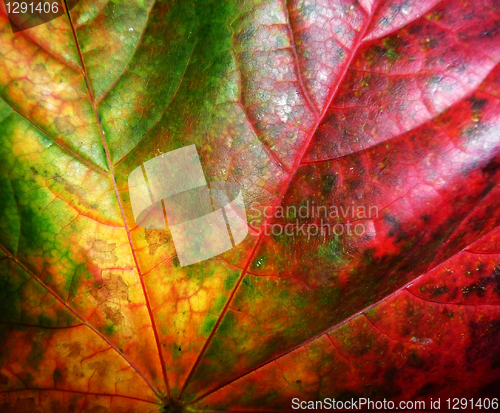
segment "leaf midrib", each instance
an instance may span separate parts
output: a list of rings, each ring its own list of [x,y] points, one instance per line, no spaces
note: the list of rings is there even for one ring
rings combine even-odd
[[[89,95],[89,98],[93,107],[100,133],[103,146],[110,171],[109,175],[112,182],[115,193],[122,217],[124,226],[133,258],[136,267],[144,297],[154,336],[164,381],[167,391],[168,396],[170,396],[170,391],[165,363],[154,316],[152,310],[143,277],[132,241],[130,230],[129,230],[124,210],[116,182],[113,164],[98,112],[97,105],[90,87],[90,84],[82,54],[72,19],[65,0],[66,10],[81,63],[82,67],[82,72],[84,76]],[[160,400],[164,398],[162,394],[156,386],[152,383],[135,367],[133,367],[138,374],[142,376]],[[121,354],[118,349],[113,346],[117,352]]]

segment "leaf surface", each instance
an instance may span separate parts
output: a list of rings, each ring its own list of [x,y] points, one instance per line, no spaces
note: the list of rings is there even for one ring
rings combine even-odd
[[[214,2],[154,1],[82,1],[66,16],[13,35],[2,4],[0,12],[0,336],[1,411],[160,411],[164,408],[194,410],[290,409],[292,398],[308,399],[366,397],[399,400],[439,397],[492,397],[499,385],[500,301],[500,101],[500,5],[494,0],[461,1],[371,0]],[[222,256],[181,268],[169,231],[138,228],[131,210],[127,179],[135,168],[160,154],[195,143],[208,181],[234,182],[242,189],[251,231],[244,242]],[[335,207],[350,213],[297,216],[278,212],[303,207]],[[363,224],[363,235],[303,231],[318,224],[325,228]],[[294,228],[294,235],[272,233],[274,228]],[[353,215],[354,207],[376,212],[365,216]]]

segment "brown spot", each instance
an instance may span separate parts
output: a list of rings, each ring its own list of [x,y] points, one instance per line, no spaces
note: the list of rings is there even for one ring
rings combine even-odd
[[[149,245],[149,255],[154,255],[157,248],[169,242],[167,235],[167,231],[155,230],[145,229],[145,238]]]
[[[0,374],[0,384],[3,385],[7,384],[9,380],[9,378],[3,374],[1,372]]]
[[[69,351],[68,352],[67,357],[71,357],[72,358],[77,357],[81,354],[82,348],[81,344],[78,342],[74,342],[70,343],[66,343],[62,346]]]
[[[87,192],[81,188],[74,185],[69,182],[65,179],[59,175],[55,175],[57,176],[54,176],[54,181],[64,186],[66,191],[71,193],[80,197],[85,197],[87,196]]]
[[[90,369],[94,369],[99,370],[97,369],[102,369],[104,366],[103,362],[98,361],[94,361],[94,362],[89,363],[89,367]]]
[[[124,319],[124,317],[118,309],[113,309],[112,307],[106,306],[104,307],[104,311],[106,318],[107,318],[113,322],[113,324],[117,325],[122,323]]]
[[[111,277],[105,281],[104,286],[113,296],[116,300],[116,298],[129,302],[130,302],[128,295],[128,286],[125,282],[121,276],[113,276],[111,273]]]
[[[72,194],[76,196],[76,200],[73,201],[85,208],[95,210],[98,208],[98,204],[94,203],[92,204],[87,200],[88,194],[83,188],[74,185],[62,177],[57,175],[52,179],[64,187],[64,191]]]
[[[69,135],[75,132],[75,126],[71,123],[70,118],[69,116],[65,116],[63,117],[55,118],[54,125],[57,131],[63,135]]]
[[[89,252],[90,258],[102,266],[111,265],[117,264],[118,258],[114,250],[116,247],[116,243],[109,243],[103,240],[96,240],[93,244],[92,248]]]
[[[102,378],[106,376],[107,375],[107,371],[104,363],[99,361],[97,361],[89,363],[89,369],[94,370],[97,375]]]
[[[101,283],[96,282],[93,288],[89,290],[90,295],[100,302],[106,301],[111,298],[115,301],[117,299],[125,301],[130,302],[128,294],[128,290],[129,288],[121,276],[114,275],[111,271],[103,271],[103,278],[105,280]]]

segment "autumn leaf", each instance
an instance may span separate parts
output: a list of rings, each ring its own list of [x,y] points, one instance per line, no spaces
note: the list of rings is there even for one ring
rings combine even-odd
[[[42,25],[13,34],[3,2],[0,6],[0,412],[117,412],[293,410],[292,400],[321,401],[327,398],[430,402],[439,398],[444,410],[446,398],[498,398],[500,370],[500,3],[496,0],[365,0],[223,1],[81,0],[69,13]],[[128,176],[135,169],[160,154],[195,144],[208,181],[231,182],[241,188],[249,222],[249,235],[242,243],[222,255],[188,266],[180,266],[170,231],[139,228],[131,210]]]

